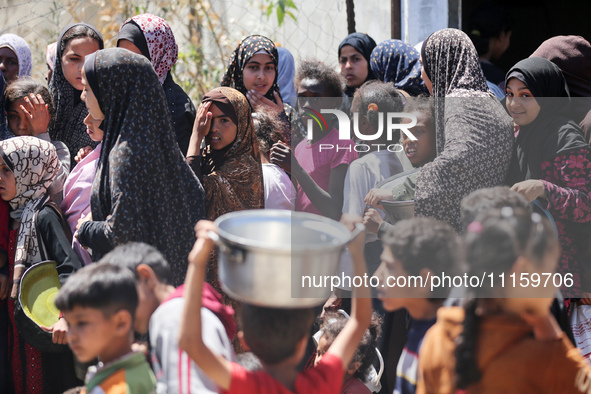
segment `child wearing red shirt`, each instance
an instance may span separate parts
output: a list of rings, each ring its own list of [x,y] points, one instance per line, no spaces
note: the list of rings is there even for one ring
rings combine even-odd
[[[226,393],[335,393],[340,394],[344,374],[371,320],[371,302],[369,288],[356,288],[352,304],[351,318],[334,341],[320,363],[316,366],[299,373],[297,367],[303,357],[314,318],[312,309],[283,309],[265,308],[244,304],[241,313],[241,318],[245,344],[261,360],[263,371],[247,371],[239,365],[214,354],[203,342],[201,334],[201,317],[199,313],[192,313],[201,309],[201,295],[208,258],[214,244],[208,236],[208,231],[216,231],[216,227],[212,222],[200,221],[196,225],[197,240],[189,256],[189,264],[185,284],[185,307],[180,332],[179,344],[202,370]],[[363,256],[364,234],[362,233],[348,245],[354,261],[354,274],[362,276],[365,272],[365,261]],[[347,218],[348,223],[352,229],[353,221]]]

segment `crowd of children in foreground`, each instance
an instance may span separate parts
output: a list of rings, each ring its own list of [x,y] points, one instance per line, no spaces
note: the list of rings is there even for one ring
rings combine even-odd
[[[244,38],[233,52],[220,86],[205,94],[197,108],[171,76],[179,51],[169,24],[155,15],[144,14],[128,19],[120,29],[116,48],[105,49],[100,32],[83,22],[68,26],[47,52],[48,88],[31,78],[31,52],[25,40],[11,33],[0,36],[0,317],[0,391],[12,393],[174,393],[207,392],[318,393],[591,392],[591,369],[574,344],[569,314],[591,304],[589,266],[591,250],[591,156],[585,120],[591,109],[591,81],[581,78],[573,62],[591,64],[591,45],[581,37],[563,36],[547,40],[532,56],[515,64],[502,79],[490,61],[510,34],[510,23],[469,36],[454,28],[432,33],[417,50],[398,39],[377,44],[367,34],[352,33],[343,40],[337,52],[341,73],[314,58],[295,62],[287,50],[259,34]],[[302,211],[340,220],[351,229],[359,221],[367,227],[343,252],[337,274],[377,276],[377,288],[339,286],[322,307],[293,309],[271,308],[241,303],[224,293],[217,274],[218,252],[208,234],[218,230],[212,221],[229,212],[260,208]],[[21,277],[43,260],[55,260],[61,289],[55,300],[60,319],[50,327],[42,327],[51,337],[51,347],[36,346],[19,320]],[[445,274],[511,278],[559,275],[560,284],[503,287],[485,281],[481,287],[430,290],[389,286],[389,278],[428,278]],[[394,221],[385,211],[389,201],[413,201],[416,218]],[[350,137],[345,138],[342,122],[323,109],[351,114]],[[389,120],[409,128],[387,129]],[[407,117],[388,119],[387,113],[404,113]]]
[[[61,289],[56,302],[69,324],[68,341],[78,361],[100,360],[99,366],[90,370],[86,387],[89,393],[98,386],[105,392],[122,383],[132,392],[151,392],[157,386],[167,392],[214,390],[233,392],[365,393],[370,391],[364,384],[376,353],[380,322],[373,318],[369,288],[357,288],[353,294],[350,318],[346,313],[327,313],[322,320],[314,365],[299,372],[298,366],[306,354],[306,347],[315,318],[314,309],[275,309],[243,304],[240,311],[240,332],[236,330],[231,311],[222,306],[220,297],[204,280],[210,253],[214,245],[207,232],[217,230],[213,222],[201,221],[196,226],[197,240],[189,256],[186,284],[176,289],[170,285],[170,268],[160,253],[148,244],[134,243],[118,247],[97,263],[79,270]],[[562,331],[550,311],[555,289],[526,289],[520,294],[514,288],[494,288],[485,286],[464,299],[465,306],[443,306],[446,293],[433,294],[423,288],[411,293],[388,286],[378,295],[386,312],[405,308],[411,316],[411,326],[396,372],[396,392],[452,393],[465,388],[472,392],[587,392],[591,368]],[[523,197],[505,188],[481,190],[466,198],[465,216],[472,216],[464,237],[460,238],[449,226],[434,219],[418,218],[401,221],[385,235],[381,264],[376,273],[383,284],[388,276],[434,275],[462,271],[461,250],[466,249],[467,272],[472,275],[510,273],[544,273],[555,269],[559,250],[552,228],[540,215],[531,213]],[[156,378],[142,353],[132,352],[133,331],[144,333],[150,330],[151,358]],[[356,276],[366,272],[363,254],[364,237],[361,233],[349,246]],[[237,335],[258,363],[237,363],[231,344],[232,335]],[[350,226],[356,218],[348,215],[342,220]]]

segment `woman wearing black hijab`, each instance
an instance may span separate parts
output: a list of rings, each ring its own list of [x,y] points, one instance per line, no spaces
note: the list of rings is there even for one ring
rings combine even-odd
[[[584,140],[581,129],[569,116],[569,94],[565,78],[557,65],[543,58],[533,57],[518,62],[506,75],[507,109],[519,128],[514,154],[510,169],[508,180],[510,186],[531,201],[540,198],[544,200],[545,208],[551,212],[556,222],[562,252],[558,270],[563,276],[567,274],[573,275],[573,286],[563,287],[563,294],[567,297],[581,297],[581,251],[588,246],[589,238],[581,243],[577,237],[581,234],[590,234],[589,229],[591,225],[591,149]]]
[[[98,30],[86,23],[77,23],[64,28],[57,42],[55,66],[48,86],[54,102],[55,113],[49,126],[48,132],[52,140],[61,141],[68,147],[71,159],[71,169],[76,165],[75,158],[79,151],[87,146],[96,147],[97,143],[91,140],[87,132],[87,128],[83,121],[88,114],[87,108],[80,98],[82,87],[80,73],[85,57],[104,47],[103,39]]]
[[[371,53],[376,46],[376,42],[368,35],[363,33],[352,33],[345,38],[340,44],[338,50],[338,54],[341,71],[346,83],[345,95],[352,98],[357,88],[367,81],[376,79],[371,69],[370,64]]]
[[[101,128],[104,132],[103,145],[91,194],[92,221],[79,222],[78,237],[81,244],[91,248],[95,260],[116,246],[133,241],[144,242],[154,246],[165,256],[171,267],[172,284],[176,286],[182,284],[186,273],[187,257],[195,240],[193,227],[197,221],[205,217],[203,187],[187,164],[177,145],[169,116],[162,116],[167,110],[167,104],[163,89],[149,60],[142,56],[120,48],[100,51],[86,58],[83,75],[86,80],[85,102],[94,119],[104,118]]]

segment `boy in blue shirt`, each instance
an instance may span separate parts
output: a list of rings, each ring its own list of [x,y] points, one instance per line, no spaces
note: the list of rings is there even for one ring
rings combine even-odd
[[[449,289],[439,289],[435,293],[431,292],[429,277],[447,275],[452,277],[461,259],[461,246],[459,237],[449,225],[430,218],[415,218],[397,222],[382,239],[384,244],[384,250],[381,256],[382,262],[375,275],[381,279],[378,294],[386,311],[393,311],[405,308],[411,317],[411,325],[405,346],[398,363],[396,375],[395,393],[407,394],[416,392],[418,360],[418,354],[425,333],[436,321],[437,309],[442,306]],[[423,286],[417,285],[411,277],[418,278],[417,283],[423,282]]]

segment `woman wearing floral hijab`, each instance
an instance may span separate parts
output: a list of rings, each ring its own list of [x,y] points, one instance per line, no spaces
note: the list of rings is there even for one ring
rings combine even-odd
[[[437,156],[435,160],[424,165],[419,172],[416,184],[415,209],[416,215],[433,217],[451,225],[460,233],[462,229],[460,214],[460,203],[462,198],[477,189],[501,185],[504,181],[510,164],[513,140],[513,122],[494,95],[488,89],[475,48],[466,34],[456,29],[443,29],[432,34],[423,44],[421,56],[423,67],[422,77],[435,100],[435,111]]]
[[[87,108],[80,98],[83,87],[81,80],[81,70],[84,63],[84,57],[104,47],[102,37],[94,27],[83,23],[78,23],[66,27],[61,34],[57,42],[57,50],[54,68],[49,85],[49,90],[52,95],[55,107],[55,114],[48,130],[52,140],[63,141],[70,151],[71,169],[76,165],[75,158],[80,149],[90,146],[94,148],[98,144],[91,140],[86,131],[86,126],[83,122],[88,113]]]
[[[421,69],[420,54],[412,46],[399,40],[386,40],[376,46],[371,54],[370,65],[372,71],[376,78],[382,82],[391,83],[399,90],[402,90],[411,96],[428,95],[429,92],[421,78]]]
[[[197,221],[205,217],[203,188],[187,164],[177,145],[169,116],[162,116],[167,110],[166,96],[149,60],[142,56],[120,48],[101,50],[86,59],[84,68],[85,90],[84,98],[93,119],[104,119],[101,128],[104,132],[101,153],[91,194],[91,206],[92,220],[81,223],[78,228],[78,238],[81,245],[90,247],[93,251],[93,258],[97,259],[118,245],[134,241],[145,242],[156,247],[167,259],[171,266],[172,280],[175,286],[182,284],[186,273],[187,257],[195,239],[193,227]]]
[[[172,29],[164,19],[151,14],[141,14],[128,19],[123,23],[119,31],[117,46],[124,48],[143,55],[150,60],[161,84],[162,84],[166,97],[174,131],[176,135],[176,139],[183,154],[186,154],[196,113],[195,108],[191,100],[179,85],[175,83],[170,72],[178,58],[178,47]]]
[[[3,64],[2,72],[4,75],[6,82],[9,83],[20,77],[27,76],[31,77],[32,65],[32,57],[30,48],[24,39],[14,34],[5,34],[0,37],[0,64]]]
[[[71,242],[64,230],[63,222],[58,212],[52,206],[48,205],[49,197],[47,192],[57,173],[59,160],[52,144],[34,137],[24,136],[13,138],[0,142],[0,197],[10,203],[13,226],[9,236],[9,275],[13,280],[13,287],[8,305],[9,324],[8,329],[8,353],[10,386],[16,393],[27,392],[52,393],[62,392],[81,383],[75,376],[73,356],[69,351],[62,353],[46,353],[32,346],[23,339],[16,326],[14,315],[16,304],[14,300],[17,296],[20,280],[26,268],[45,260],[53,260],[57,262],[56,268],[62,285],[71,274],[81,267],[80,261],[70,246]],[[62,317],[57,323],[47,329],[53,333],[54,343],[66,344],[67,325]]]

